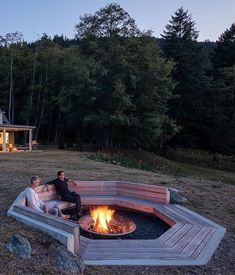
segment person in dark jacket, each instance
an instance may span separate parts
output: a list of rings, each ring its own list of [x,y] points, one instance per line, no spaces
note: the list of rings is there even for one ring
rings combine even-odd
[[[63,170],[61,170],[57,172],[57,178],[51,181],[47,182],[45,187],[47,191],[48,192],[49,192],[48,185],[53,184],[54,184],[57,191],[61,197],[62,200],[74,203],[76,203],[77,217],[79,217],[81,210],[81,200],[80,195],[75,192],[71,192],[68,188],[68,182],[72,182],[76,187],[76,182],[72,181],[65,177],[65,174]]]

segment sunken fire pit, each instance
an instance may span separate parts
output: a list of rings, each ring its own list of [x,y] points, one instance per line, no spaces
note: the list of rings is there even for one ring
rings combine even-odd
[[[116,214],[114,209],[109,209],[108,206],[100,206],[89,210],[90,211],[90,215],[86,215],[79,219],[78,223],[83,230],[87,232],[98,236],[109,237],[116,237],[126,235],[131,233],[135,231],[136,227],[135,223],[129,218]]]

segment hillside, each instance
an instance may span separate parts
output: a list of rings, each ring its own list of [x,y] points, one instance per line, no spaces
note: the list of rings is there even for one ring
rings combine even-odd
[[[1,184],[0,193],[1,195],[0,206],[2,210],[0,214],[1,225],[0,226],[0,265],[2,274],[61,274],[53,266],[53,251],[57,243],[55,240],[14,220],[6,215],[7,210],[17,195],[29,184],[29,180],[32,175],[39,175],[45,182],[55,177],[57,170],[63,169],[68,177],[72,179],[91,180],[126,180],[151,184],[162,185],[179,189],[189,201],[184,206],[227,228],[227,232],[208,265],[199,267],[100,267],[87,267],[84,274],[141,274],[233,274],[235,267],[234,257],[235,253],[234,249],[235,243],[234,235],[235,231],[234,216],[234,205],[235,185],[226,183],[230,177],[233,181],[235,177],[235,173],[196,167],[192,165],[182,165],[193,173],[177,175],[169,171],[164,173],[156,171],[155,172],[133,168],[124,167],[116,163],[103,162],[91,159],[91,154],[83,152],[60,150],[49,150],[44,152],[7,154],[0,154]],[[6,251],[5,247],[6,241],[15,233],[19,233],[27,238],[30,242],[33,250],[31,259],[27,261],[22,265],[22,261]],[[213,181],[206,179],[205,174],[213,177]],[[222,176],[226,178],[223,183],[221,180]],[[217,179],[217,175],[221,176]]]

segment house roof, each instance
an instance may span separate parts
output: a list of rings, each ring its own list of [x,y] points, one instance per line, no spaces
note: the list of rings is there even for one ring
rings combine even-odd
[[[0,124],[0,130],[7,129],[5,130],[12,131],[25,131],[37,128],[35,126],[21,125],[16,125],[10,124],[10,123],[5,115],[5,113],[0,107],[0,114],[2,118],[2,124]]]
[[[25,131],[37,128],[35,126],[19,125],[2,124],[0,124],[0,125],[0,130],[7,129],[5,130],[12,131]]]

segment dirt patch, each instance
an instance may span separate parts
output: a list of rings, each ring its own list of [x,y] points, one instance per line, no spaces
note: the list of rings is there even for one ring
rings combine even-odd
[[[235,186],[218,182],[207,181],[199,179],[175,177],[136,169],[132,169],[87,159],[86,154],[73,151],[56,150],[35,153],[3,154],[0,155],[0,169],[1,173],[0,190],[1,199],[0,204],[1,213],[0,214],[0,258],[1,274],[63,274],[55,270],[52,255],[57,242],[53,239],[39,231],[30,228],[6,216],[6,212],[18,194],[29,184],[29,180],[32,175],[39,175],[44,182],[56,177],[56,172],[61,169],[65,170],[67,177],[77,180],[125,180],[144,183],[162,185],[179,189],[188,200],[186,207],[202,215],[227,228],[226,234],[209,263],[205,266],[195,267],[119,267],[121,266],[107,267],[103,266],[97,267],[86,267],[84,275],[93,274],[101,275],[126,274],[132,275],[141,274],[220,274],[228,275],[234,274],[235,266],[235,237],[234,239],[235,227],[234,217],[235,212],[234,208]],[[14,233],[18,233],[24,236],[29,240],[33,250],[31,259],[22,261],[5,250],[5,244]]]

